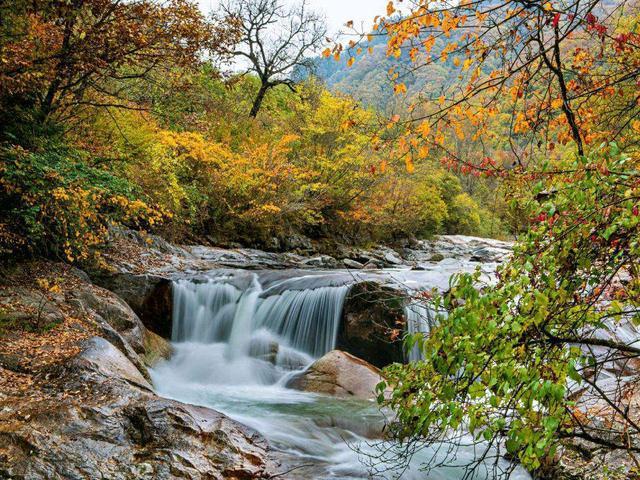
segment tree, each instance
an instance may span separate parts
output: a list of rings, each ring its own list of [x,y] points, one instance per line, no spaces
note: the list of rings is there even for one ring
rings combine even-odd
[[[6,115],[10,106],[17,105],[34,109],[40,121],[48,119],[53,113],[59,118],[71,114],[78,115],[78,110],[85,106],[97,107],[127,107],[127,89],[137,81],[146,80],[158,69],[168,70],[176,66],[189,68],[200,64],[204,50],[219,50],[223,44],[233,39],[233,25],[215,25],[206,21],[196,5],[188,0],[170,0],[166,2],[151,0],[136,0],[124,2],[117,0],[15,1],[0,0],[3,21],[0,26],[0,105]]]
[[[285,85],[295,92],[293,80],[288,76],[295,67],[311,65],[307,56],[316,52],[326,34],[326,27],[323,17],[309,9],[306,1],[287,9],[280,0],[230,0],[222,4],[221,11],[225,17],[239,20],[241,28],[241,38],[235,49],[230,50],[229,54],[248,61],[247,72],[254,72],[261,82],[249,116],[256,117],[268,90],[280,85]]]
[[[460,71],[459,81],[445,86],[439,96],[417,97],[406,119],[395,121],[405,132],[400,141],[409,157],[413,150],[433,146],[443,151],[446,157],[472,170],[504,176],[528,219],[529,229],[518,238],[512,259],[498,271],[498,285],[482,284],[480,273],[455,278],[448,293],[436,299],[436,307],[447,311],[428,337],[408,337],[408,349],[418,342],[425,360],[408,366],[393,365],[385,372],[394,395],[379,400],[397,413],[390,429],[407,453],[426,445],[443,444],[449,461],[470,432],[480,454],[469,463],[468,479],[481,464],[494,469],[493,478],[514,468],[500,460],[505,453],[540,476],[558,477],[548,471],[562,444],[593,454],[599,451],[625,451],[635,464],[628,478],[637,476],[640,453],[640,424],[637,417],[639,376],[633,373],[640,352],[633,340],[616,334],[639,324],[640,278],[637,263],[640,229],[638,140],[640,131],[637,81],[640,70],[640,37],[634,28],[639,14],[635,3],[582,0],[568,2],[482,1],[441,3],[417,2],[409,14],[397,19],[393,2],[389,2],[388,15],[376,27],[388,34],[388,54],[396,57],[407,51],[417,69],[428,68],[436,62],[452,62]],[[452,154],[451,143],[467,139],[478,141],[497,136],[506,137],[515,169],[505,170],[488,156],[475,166]],[[402,72],[396,72],[396,93],[404,95]],[[509,122],[495,121],[506,112]],[[612,139],[625,146],[624,154]]]
[[[583,0],[550,2],[508,1],[495,2],[482,0],[471,2],[445,2],[435,7],[432,1],[411,2],[407,15],[398,16],[393,2],[389,2],[386,16],[379,17],[371,34],[363,34],[358,46],[364,47],[368,36],[370,44],[378,34],[387,36],[387,55],[394,57],[408,56],[413,63],[407,68],[395,68],[391,73],[397,95],[403,96],[407,90],[405,79],[418,72],[437,68],[438,64],[451,65],[458,73],[456,81],[448,82],[436,93],[431,85],[411,99],[409,112],[400,124],[408,126],[408,133],[430,147],[455,157],[445,139],[450,135],[466,141],[499,137],[508,139],[513,164],[520,165],[532,158],[551,154],[556,146],[572,143],[579,154],[585,154],[590,144],[599,145],[603,140],[616,141],[625,149],[623,138],[640,111],[636,97],[636,80],[640,72],[640,60],[637,55],[640,39],[631,20],[637,17],[637,4],[626,0],[614,3],[601,0]],[[507,111],[511,116],[505,130],[496,131],[495,116]],[[608,103],[610,107],[595,111],[596,102]],[[348,53],[367,51],[351,44]],[[333,53],[338,55],[344,51],[343,46],[336,44]],[[455,158],[464,164],[465,159]]]

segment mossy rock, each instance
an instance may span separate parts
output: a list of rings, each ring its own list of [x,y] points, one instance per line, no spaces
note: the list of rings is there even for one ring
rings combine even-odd
[[[149,330],[145,330],[144,335],[144,348],[145,352],[143,358],[145,364],[149,367],[153,367],[163,360],[168,360],[173,353],[173,348],[170,342]]]
[[[392,363],[400,363],[404,362],[403,335],[398,334],[398,330],[404,332],[404,309],[407,299],[403,292],[374,282],[363,282],[353,286],[345,300],[341,322],[338,335],[336,348],[349,353],[370,363],[378,368],[382,368]]]

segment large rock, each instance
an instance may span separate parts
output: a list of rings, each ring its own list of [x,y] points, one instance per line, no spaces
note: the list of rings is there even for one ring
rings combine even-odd
[[[344,266],[349,269],[361,269],[365,266],[363,264],[355,260],[350,259],[346,257],[343,261]]]
[[[335,268],[337,265],[337,261],[333,257],[326,255],[321,255],[319,256],[313,257],[303,261],[302,264],[307,267],[330,268]]]
[[[104,322],[118,332],[137,353],[142,353],[144,349],[143,343],[144,339],[144,327],[139,318],[126,302],[113,293],[90,284],[81,284],[69,292],[67,301],[80,308],[83,312],[92,316],[100,323]]]
[[[322,357],[311,365],[303,372],[294,377],[287,383],[287,387],[303,391],[330,395],[347,398],[370,399],[376,399],[376,387],[382,379],[379,370],[366,362],[343,351],[333,350]]]
[[[130,384],[140,387],[149,391],[153,390],[151,386],[132,362],[118,349],[106,340],[100,337],[94,337],[84,341],[82,352],[69,363],[69,367],[80,372],[85,376],[91,373],[108,378],[122,380]]]
[[[0,410],[0,478],[33,479],[85,479],[102,478],[114,480],[143,479],[239,479],[272,478],[276,469],[265,442],[258,434],[215,411],[158,397],[152,392],[148,383],[125,356],[103,339],[93,338],[87,342],[79,356],[52,374],[61,385],[63,395],[21,405],[4,405]]]
[[[94,281],[99,285],[113,292],[125,301],[139,317],[146,328],[165,338],[171,337],[173,301],[172,292],[172,281],[165,277],[147,274],[139,275],[128,273],[112,273],[94,276]]]
[[[149,330],[145,329],[144,341],[145,353],[143,359],[146,366],[153,367],[160,362],[165,360],[169,360],[173,352],[173,348],[170,342]]]
[[[382,368],[392,363],[404,361],[402,334],[404,330],[404,310],[405,296],[401,291],[372,282],[364,282],[354,286],[347,296],[344,303],[341,323],[338,334],[336,348],[345,351],[365,360],[377,367]]]

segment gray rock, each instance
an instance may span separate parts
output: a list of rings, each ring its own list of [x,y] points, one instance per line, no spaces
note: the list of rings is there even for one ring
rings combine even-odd
[[[78,479],[101,478],[114,480],[145,479],[233,479],[270,478],[276,474],[277,466],[272,460],[266,443],[257,433],[210,409],[185,404],[156,396],[146,381],[129,361],[118,350],[103,339],[94,338],[87,342],[82,353],[62,368],[58,374],[64,379],[65,391],[76,392],[78,396],[44,399],[21,406],[21,422],[15,419],[12,408],[0,410],[0,445],[4,446],[0,460],[0,478],[23,478],[33,480],[60,478]]]
[[[144,349],[143,343],[144,327],[139,318],[126,302],[113,293],[94,286],[85,284],[73,291],[71,300],[75,300],[77,304],[88,314],[93,314],[98,316],[98,321],[102,320],[108,324],[115,330],[120,333],[130,346],[138,353],[142,353]]]
[[[372,260],[368,262],[363,266],[363,269],[368,270],[374,270],[383,268],[384,266],[381,262],[374,260]]]
[[[404,263],[402,259],[396,254],[392,252],[387,252],[383,255],[383,259],[387,264],[394,265],[401,265]]]
[[[348,268],[349,269],[361,269],[365,266],[363,264],[355,260],[349,259],[350,258],[346,258],[342,261],[344,265],[344,266]]]
[[[334,268],[338,265],[336,259],[327,255],[322,255],[315,257],[302,261],[303,265],[312,267],[327,268]]]
[[[110,232],[111,239],[124,238],[142,247],[152,249],[161,253],[175,256],[188,258],[191,255],[186,250],[171,243],[159,236],[151,234],[143,234],[137,231],[120,227],[111,227]]]
[[[151,391],[153,390],[151,386],[131,361],[119,350],[106,340],[100,337],[94,337],[83,342],[83,351],[71,361],[71,366],[76,369],[95,372],[107,378],[114,378],[128,382],[134,385]]]
[[[344,398],[375,399],[377,395],[375,389],[382,379],[380,371],[366,362],[343,351],[333,350],[325,355],[315,362],[305,371],[289,380],[287,387],[303,391],[325,394]]]
[[[486,263],[500,261],[505,255],[504,251],[499,249],[488,247],[482,247],[474,250],[471,254],[470,260],[472,261]]]

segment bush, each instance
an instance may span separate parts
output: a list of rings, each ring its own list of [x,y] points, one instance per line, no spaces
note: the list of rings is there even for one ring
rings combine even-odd
[[[16,146],[6,146],[0,149],[0,253],[4,255],[40,254],[74,262],[87,259],[106,242],[110,225],[120,224],[136,228],[149,228],[162,219],[162,214],[140,199],[132,184],[105,171],[87,165],[85,155],[82,151],[58,145],[50,145],[46,148],[32,151]]]

